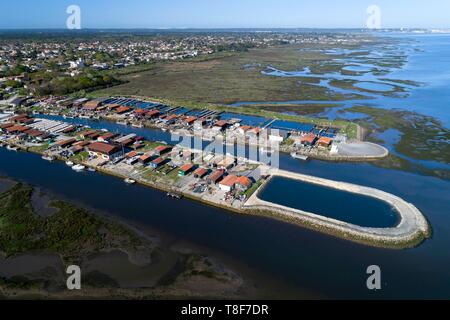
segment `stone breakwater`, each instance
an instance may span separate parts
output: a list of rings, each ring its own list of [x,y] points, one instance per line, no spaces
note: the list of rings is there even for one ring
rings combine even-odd
[[[340,182],[291,172],[280,170],[271,170],[271,178],[278,176],[297,180],[375,198],[385,202],[392,206],[400,216],[400,221],[395,227],[389,228],[377,228],[363,227],[312,213],[262,200],[258,196],[261,191],[254,193],[247,201],[244,206],[244,210],[259,212],[261,214],[276,216],[280,219],[299,224],[312,229],[343,238],[368,245],[387,248],[397,248],[399,249],[413,247],[419,244],[431,235],[431,228],[428,222],[422,213],[412,204],[394,195],[374,188],[366,187],[344,182]]]

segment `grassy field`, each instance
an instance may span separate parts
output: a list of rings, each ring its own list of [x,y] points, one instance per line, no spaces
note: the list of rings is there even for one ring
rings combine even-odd
[[[46,251],[58,254],[67,261],[78,261],[87,252],[96,252],[102,249],[136,246],[141,244],[140,240],[128,229],[114,222],[108,221],[91,214],[83,209],[63,201],[51,201],[49,205],[57,211],[49,216],[40,216],[33,210],[32,199],[33,187],[18,182],[14,187],[0,195],[0,249],[7,257],[31,251]]]
[[[305,77],[299,78],[286,78],[266,76],[260,72],[270,66],[285,70],[300,70],[308,66],[317,73],[333,70],[341,67],[327,64],[331,58],[327,55],[317,52],[300,51],[301,47],[295,46],[284,46],[275,48],[255,49],[246,52],[216,56],[208,59],[198,59],[175,62],[164,62],[147,65],[142,72],[123,73],[121,79],[128,83],[94,92],[96,96],[125,95],[147,96],[162,99],[169,99],[179,104],[196,103],[202,103],[225,104],[242,101],[278,101],[301,100],[329,100],[338,101],[356,97],[337,93],[316,85],[318,79]]]

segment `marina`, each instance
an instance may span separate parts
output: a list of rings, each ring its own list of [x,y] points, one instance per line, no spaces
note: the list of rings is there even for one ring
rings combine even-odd
[[[395,208],[402,218],[400,224],[394,228],[389,225],[384,226],[375,233],[361,225],[346,222],[347,216],[333,216],[331,223],[325,219],[330,213],[321,212],[324,216],[286,207],[280,208],[278,204],[263,202],[257,197],[258,189],[264,188],[268,178],[274,176],[273,169],[257,161],[249,163],[245,158],[243,163],[229,153],[210,154],[206,163],[190,162],[194,159],[204,161],[203,151],[183,147],[164,144],[155,146],[154,142],[146,141],[135,133],[115,134],[108,131],[97,131],[85,126],[49,120],[57,127],[70,127],[69,135],[53,134],[49,143],[45,141],[48,151],[44,151],[43,160],[53,161],[56,157],[65,159],[66,165],[69,161],[75,164],[70,168],[76,172],[101,170],[101,172],[124,178],[125,183],[129,185],[137,183],[164,190],[177,190],[166,192],[169,197],[179,199],[184,196],[208,204],[244,214],[255,214],[260,210],[267,211],[270,215],[285,221],[307,226],[315,225],[317,230],[370,245],[388,247],[408,247],[417,245],[429,235],[429,228],[421,213],[411,205],[400,205]],[[30,137],[33,141],[37,138],[33,129],[27,129],[27,125],[7,125],[2,127],[8,135],[3,138],[27,150],[35,147],[34,142],[28,146]],[[34,119],[24,115],[17,115],[5,120],[26,123],[44,122],[48,120]],[[152,145],[154,149],[149,152],[139,152],[145,145]],[[355,186],[352,192],[359,193],[364,187]],[[372,206],[368,197],[363,201],[364,205]],[[273,150],[266,148],[260,152],[270,154]],[[324,185],[333,185],[334,181],[326,181]],[[379,216],[382,209],[373,211]],[[293,220],[293,209],[298,215]],[[332,191],[323,189],[319,194]],[[414,214],[407,214],[408,210],[413,210]],[[392,203],[381,196],[381,200]],[[178,169],[178,176],[172,175]],[[98,124],[104,128],[104,123]],[[76,154],[86,154],[80,157]],[[208,190],[201,185],[208,186]],[[404,228],[405,223],[409,228]]]

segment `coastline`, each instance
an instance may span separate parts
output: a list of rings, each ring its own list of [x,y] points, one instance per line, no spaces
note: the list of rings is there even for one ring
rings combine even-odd
[[[431,236],[431,228],[423,215],[412,205],[399,198],[380,190],[320,178],[282,171],[274,171],[272,168],[270,178],[263,182],[246,201],[243,206],[239,208],[223,203],[213,202],[176,189],[176,192],[191,200],[222,209],[238,214],[263,216],[273,218],[340,238],[370,246],[394,249],[402,249],[415,247]],[[374,233],[372,228],[363,228],[351,224],[295,209],[264,202],[258,198],[258,194],[271,178],[277,175],[283,175],[315,183],[323,184],[327,186],[338,184],[337,190],[344,186],[344,190],[361,194],[361,190],[365,190],[365,194],[371,196],[366,190],[378,192],[385,197],[379,196],[380,200],[393,204],[401,205],[400,210],[394,205],[398,213],[402,218],[401,225],[405,221],[401,211],[407,210],[413,211],[417,223],[411,223],[415,221],[410,214],[406,216],[410,229],[404,230],[401,234],[396,234],[397,228],[382,228]],[[173,192],[174,188],[160,184],[152,183],[139,178],[134,178],[138,184],[165,192]],[[91,165],[85,162],[79,162],[87,167],[91,167],[102,173],[123,179],[130,178],[118,172]],[[42,155],[42,153],[25,148],[19,145],[15,145],[22,150]],[[57,161],[64,161],[61,157]]]

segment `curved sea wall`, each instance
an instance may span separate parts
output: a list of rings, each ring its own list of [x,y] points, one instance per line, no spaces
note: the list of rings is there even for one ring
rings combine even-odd
[[[271,178],[278,176],[301,181],[339,190],[367,196],[375,198],[385,202],[392,206],[400,216],[400,221],[395,227],[389,228],[376,228],[364,227],[293,208],[266,201],[259,198],[260,190],[252,195],[247,201],[244,206],[244,210],[250,211],[260,214],[275,216],[281,219],[298,224],[306,227],[342,238],[372,246],[388,248],[397,248],[399,249],[413,247],[419,244],[431,235],[431,228],[428,222],[424,216],[415,206],[392,194],[377,189],[305,175],[281,170],[275,170],[271,172]]]

